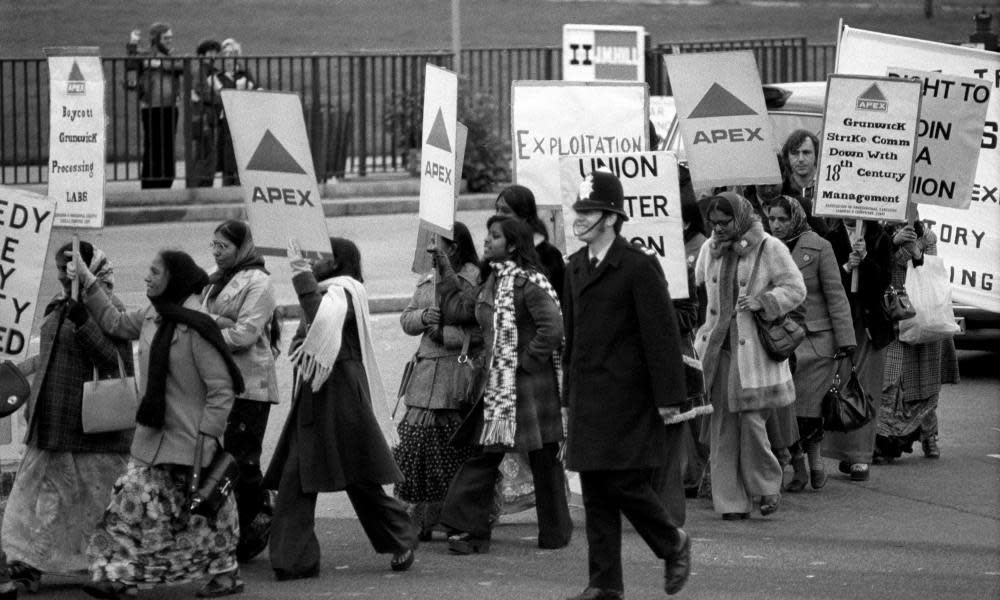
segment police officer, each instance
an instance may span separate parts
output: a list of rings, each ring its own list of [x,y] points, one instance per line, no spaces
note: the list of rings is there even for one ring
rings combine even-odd
[[[686,401],[680,335],[664,275],[657,260],[619,235],[626,218],[622,185],[615,175],[601,170],[590,173],[580,185],[573,224],[574,235],[588,245],[572,255],[566,272],[563,301],[566,339],[563,406],[568,408],[567,468],[580,472],[585,511],[589,556],[589,583],[585,590],[570,600],[618,600],[624,593],[621,559],[621,515],[625,515],[655,554],[665,562],[665,592],[675,594],[684,586],[690,572],[690,536],[673,524],[654,484],[654,473],[682,457],[667,455],[668,437],[677,431],[663,425]]]

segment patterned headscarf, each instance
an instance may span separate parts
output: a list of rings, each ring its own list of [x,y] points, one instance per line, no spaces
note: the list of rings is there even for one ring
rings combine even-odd
[[[791,244],[803,234],[811,230],[806,213],[799,200],[794,197],[785,195],[781,195],[771,201],[770,206],[784,209],[788,213],[790,220],[790,225],[789,234],[782,241],[787,245]]]
[[[95,276],[99,282],[103,284],[108,290],[113,289],[114,285],[113,267],[110,261],[101,249],[94,246],[92,260],[87,264],[88,268]]]
[[[726,191],[708,199],[705,215],[709,215],[713,210],[717,210],[733,218],[735,229],[738,237],[742,237],[750,230],[754,223],[759,223],[760,219],[750,202],[742,196],[734,192]],[[733,240],[722,240],[718,238],[714,230],[712,236],[713,245],[720,251],[732,246]]]

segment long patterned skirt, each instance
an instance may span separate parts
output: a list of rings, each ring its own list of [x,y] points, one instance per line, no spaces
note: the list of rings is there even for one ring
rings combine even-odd
[[[411,503],[435,503],[443,501],[452,478],[471,453],[471,447],[457,448],[450,444],[450,439],[462,422],[462,414],[457,410],[433,410],[414,407],[409,407],[398,427],[400,442],[393,450],[394,459],[406,478],[395,486],[395,495],[403,501]]]
[[[185,486],[189,467],[174,465],[147,466],[130,459],[126,473],[115,483],[110,504],[101,519],[87,549],[91,561],[90,570],[93,581],[117,581],[130,585],[187,583],[204,577],[234,570],[238,567],[235,551],[239,536],[238,516],[234,499],[230,496],[212,520],[188,513],[185,508],[187,496]]]
[[[48,451],[28,446],[20,466],[4,512],[2,534],[4,548],[10,561],[19,561],[44,572],[69,573],[85,571],[90,563],[86,554],[87,545],[95,526],[107,506],[115,482],[125,470],[128,459],[128,453],[77,453]]]

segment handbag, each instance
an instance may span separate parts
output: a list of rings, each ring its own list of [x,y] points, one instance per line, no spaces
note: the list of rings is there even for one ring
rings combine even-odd
[[[787,360],[806,337],[804,329],[793,319],[787,313],[773,320],[766,319],[760,311],[755,311],[753,315],[761,345],[768,356],[776,362]],[[763,247],[767,240],[765,239],[758,250],[750,277],[748,281],[753,282],[756,276],[761,259]]]
[[[916,312],[910,300],[905,288],[901,287],[897,288],[890,284],[883,294],[882,301],[882,306],[886,317],[895,322],[911,319],[916,316]]]
[[[213,518],[231,493],[239,475],[239,465],[234,457],[220,446],[216,450],[211,462],[207,468],[201,467],[204,447],[208,440],[208,435],[200,433],[197,440],[189,484],[188,508],[191,513]]]
[[[463,342],[461,351],[457,359],[458,364],[454,372],[452,391],[463,413],[467,411],[478,399],[482,395],[486,382],[486,371],[484,367],[482,358],[469,356],[471,337],[468,331],[462,330]]]
[[[28,399],[30,395],[30,384],[14,363],[9,360],[4,360],[0,365],[0,418],[6,417],[17,411]]]
[[[858,378],[854,361],[852,356],[851,361],[851,372],[846,384],[841,384],[839,363],[831,386],[824,396],[821,406],[821,414],[823,422],[823,428],[828,431],[841,432],[850,432],[862,427],[874,419],[876,410],[872,397],[862,387]]]
[[[94,380],[84,382],[81,406],[81,419],[84,433],[100,433],[126,430],[135,428],[135,419],[139,404],[139,394],[134,376],[127,376],[121,354],[116,350],[119,373],[118,377],[100,380],[95,366],[94,371]]]

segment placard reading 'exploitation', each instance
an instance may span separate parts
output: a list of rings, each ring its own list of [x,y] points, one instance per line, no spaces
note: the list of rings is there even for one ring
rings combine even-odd
[[[981,80],[910,69],[891,67],[887,76],[915,80],[922,84],[923,94],[917,131],[918,137],[913,176],[910,184],[911,202],[967,209],[971,203],[971,193],[979,156],[991,88]]]
[[[297,238],[305,255],[329,255],[331,251],[325,216],[317,184],[299,96],[291,93],[222,90],[222,99],[231,131],[247,211],[256,246],[266,255],[285,256],[289,238]]]
[[[912,80],[839,75],[831,75],[828,79],[825,119],[818,168],[815,214],[843,218],[896,221],[905,221],[916,140],[921,97],[921,84]]]
[[[552,244],[564,249],[559,168],[559,159],[563,156],[643,152],[648,149],[648,86],[644,83],[600,82],[514,81],[512,85],[511,123],[514,182],[527,187],[533,192],[540,215],[552,233]]]
[[[8,359],[17,362],[26,359],[30,332],[32,327],[52,225],[56,202],[50,198],[22,190],[0,186],[0,359]]]
[[[687,272],[683,236],[683,227],[676,155],[669,152],[644,152],[646,153],[562,157],[559,163],[567,254],[571,254],[583,246],[574,236],[572,224],[574,219],[572,204],[576,201],[580,185],[588,173],[600,169],[614,173],[622,183],[624,194],[624,208],[630,219],[624,222],[621,234],[630,242],[643,246],[658,257],[669,286],[671,297],[677,299],[688,298]]]
[[[977,79],[992,89],[982,130],[981,147],[968,210],[929,205],[920,206],[920,215],[938,235],[938,251],[949,267],[955,301],[1000,313],[1000,174],[1000,152],[997,147],[1000,136],[1000,53],[877,33],[845,27],[838,48],[838,72],[883,76],[889,68],[909,68]]]
[[[104,105],[105,97],[105,85],[101,61],[96,48],[45,48],[48,57],[50,104],[48,196],[57,201],[54,224],[59,227],[102,228],[104,219],[106,122]]]

